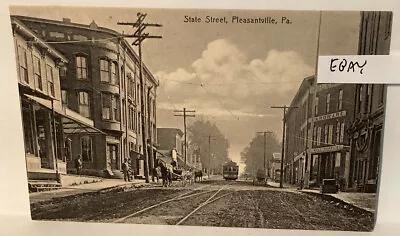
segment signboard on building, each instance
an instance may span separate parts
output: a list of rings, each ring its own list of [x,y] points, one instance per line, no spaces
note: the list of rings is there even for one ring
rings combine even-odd
[[[346,116],[346,111],[344,110],[345,111],[341,111],[333,113],[320,116],[314,118],[314,122],[316,122],[326,120],[333,119]],[[311,123],[311,118],[309,120]]]
[[[320,153],[333,152],[340,151],[344,149],[344,145],[335,145],[333,146],[329,146],[325,147],[315,148],[311,149],[311,153]]]

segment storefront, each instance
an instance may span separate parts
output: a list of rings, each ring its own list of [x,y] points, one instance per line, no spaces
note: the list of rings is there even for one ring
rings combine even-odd
[[[102,132],[91,125],[86,123],[80,115],[62,107],[59,103],[56,103],[48,99],[22,93],[21,96],[21,105],[26,158],[28,178],[37,180],[42,179],[46,180],[53,179],[59,179],[61,174],[67,174],[67,164],[72,157],[73,150],[71,137],[83,133],[87,135],[102,134]]]
[[[311,149],[312,154],[311,163],[311,180],[310,185],[313,185],[318,188],[324,179],[336,179],[344,191],[347,187],[347,180],[349,176],[350,160],[349,147],[342,145],[333,145],[331,146]]]

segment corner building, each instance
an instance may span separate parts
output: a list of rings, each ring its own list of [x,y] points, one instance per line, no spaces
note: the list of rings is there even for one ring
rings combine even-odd
[[[358,84],[356,88],[356,95],[354,101],[355,118],[348,130],[351,137],[351,145],[352,159],[351,164],[350,187],[355,190],[361,192],[376,192],[378,184],[379,172],[381,160],[381,155],[383,139],[383,131],[386,90],[386,86],[381,84]],[[392,21],[392,12],[362,12],[361,15],[359,48],[358,55],[389,55]]]
[[[71,156],[67,161],[68,172],[74,172],[74,159],[81,155],[83,160],[83,169],[82,173],[107,177],[122,177],[121,169],[124,158],[129,158],[136,177],[144,177],[144,163],[143,153],[146,147],[143,147],[141,126],[145,124],[146,138],[152,143],[148,147],[150,168],[153,163],[156,143],[151,140],[157,140],[156,123],[156,91],[158,83],[143,63],[142,72],[145,90],[144,99],[145,111],[141,110],[141,92],[139,60],[137,55],[127,41],[123,39],[119,33],[110,29],[99,27],[94,21],[89,25],[72,23],[70,19],[64,19],[60,21],[18,16],[17,18],[48,42],[53,42],[52,45],[65,56],[70,63],[59,69],[62,100],[63,105],[89,119],[93,120],[95,127],[106,134],[100,135],[92,135],[88,133],[68,136],[71,140],[72,152]],[[144,113],[146,122],[142,125],[140,116]]]

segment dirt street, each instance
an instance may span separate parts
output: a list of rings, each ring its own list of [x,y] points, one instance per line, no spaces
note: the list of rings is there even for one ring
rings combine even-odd
[[[183,188],[177,186],[172,188],[151,187],[124,192],[95,193],[56,200],[31,205],[33,219],[38,220],[94,221],[99,222],[114,222],[144,224],[163,224],[174,225],[178,223],[186,225],[234,227],[297,229],[342,230],[358,231],[372,230],[374,221],[373,214],[330,200],[317,196],[310,195],[291,190],[271,188],[262,186],[252,186],[251,182],[214,180],[196,184]],[[123,218],[143,209],[178,196],[180,197],[130,217]],[[212,202],[201,206],[207,200]],[[193,211],[200,206],[199,210]]]

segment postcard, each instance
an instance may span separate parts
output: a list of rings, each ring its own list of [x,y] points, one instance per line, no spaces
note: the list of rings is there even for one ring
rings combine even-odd
[[[41,220],[138,224],[284,229],[355,231],[373,231],[375,223],[385,118],[386,84],[319,83],[318,56],[341,55],[389,55],[393,12],[373,11],[309,11],[111,8],[101,7],[11,6],[10,10],[20,103],[28,184],[32,219]]]

